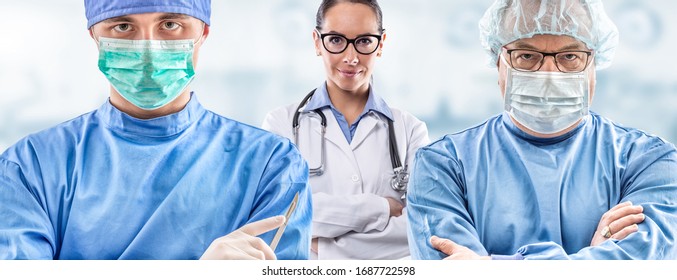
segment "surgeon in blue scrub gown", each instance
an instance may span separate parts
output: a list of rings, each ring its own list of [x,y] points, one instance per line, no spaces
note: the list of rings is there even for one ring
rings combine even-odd
[[[497,67],[505,111],[481,124],[458,133],[448,135],[420,150],[416,156],[408,195],[410,246],[414,259],[673,259],[677,258],[675,239],[677,232],[677,152],[672,144],[636,129],[624,127],[588,110],[595,90],[595,71],[610,65],[618,40],[618,30],[606,15],[600,0],[497,0],[485,14],[480,24],[482,42]]]
[[[311,205],[306,162],[288,140],[215,114],[202,106],[188,86],[193,77],[199,48],[209,34],[210,0],[133,1],[129,0],[85,0],[89,31],[100,49],[99,68],[111,83],[110,98],[98,109],[52,128],[27,136],[0,155],[0,259],[307,259],[310,241]],[[284,215],[298,192],[298,204],[275,251],[268,246],[277,228],[284,222]]]

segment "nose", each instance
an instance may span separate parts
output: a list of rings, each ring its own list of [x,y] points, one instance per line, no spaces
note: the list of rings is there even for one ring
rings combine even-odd
[[[554,55],[548,55],[543,58],[543,64],[539,70],[539,71],[550,72],[557,72],[559,71],[555,62],[555,58]]]
[[[358,55],[357,51],[356,51],[354,46],[352,42],[347,47],[343,54],[344,54],[343,62],[347,64],[355,65],[359,62]]]
[[[155,35],[154,32],[152,28],[147,28],[149,29],[142,29],[138,32],[137,36],[141,37],[138,39],[147,40],[152,40],[156,39],[154,35]]]

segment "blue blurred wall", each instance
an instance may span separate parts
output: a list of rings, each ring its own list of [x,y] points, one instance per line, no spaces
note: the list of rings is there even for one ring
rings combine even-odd
[[[479,123],[501,111],[501,100],[496,81],[496,70],[485,66],[486,58],[479,44],[477,22],[491,0],[426,0],[422,1],[382,0],[385,27],[388,33],[383,56],[377,63],[374,79],[380,93],[393,106],[407,110],[427,122],[433,139]],[[192,87],[206,107],[225,116],[258,126],[268,110],[299,100],[306,93],[323,82],[324,74],[321,59],[315,56],[311,36],[315,13],[320,1],[297,0],[275,1],[253,0],[248,1],[214,0],[211,34],[201,52],[197,77]],[[0,112],[0,152],[26,135],[54,125],[97,108],[108,96],[108,84],[97,68],[97,50],[86,29],[83,1],[75,0],[50,1],[32,0],[14,1],[0,0]],[[677,43],[677,1],[607,0],[604,5],[621,31],[621,43],[613,66],[598,73],[598,86],[592,109],[628,126],[637,127],[675,143],[677,138],[677,55],[674,50]]]

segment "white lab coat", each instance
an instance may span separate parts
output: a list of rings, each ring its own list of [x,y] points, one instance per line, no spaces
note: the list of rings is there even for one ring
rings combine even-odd
[[[323,175],[310,177],[313,205],[312,234],[313,238],[318,238],[318,250],[317,259],[398,259],[408,257],[410,253],[407,240],[406,206],[402,216],[390,218],[389,202],[383,197],[401,198],[401,194],[391,188],[390,181],[394,173],[392,167],[389,150],[387,118],[375,112],[370,112],[360,121],[351,143],[347,142],[330,108],[324,108],[323,112],[327,119],[325,167]],[[425,124],[410,114],[390,107],[394,120],[394,129],[401,162],[408,164],[410,170],[416,149],[429,143],[428,131]],[[311,168],[319,167],[320,162],[321,128],[319,116],[314,113],[302,113],[299,119],[300,126],[298,147]],[[292,119],[298,103],[272,110],[265,118],[262,128],[293,140]]]

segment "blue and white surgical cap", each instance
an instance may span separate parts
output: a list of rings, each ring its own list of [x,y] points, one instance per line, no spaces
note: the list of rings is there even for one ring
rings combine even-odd
[[[107,19],[126,15],[157,12],[185,14],[199,19],[210,26],[211,0],[84,0],[87,20],[87,28],[89,29],[93,25],[99,22]]]
[[[618,42],[618,29],[606,14],[601,0],[496,0],[493,4],[485,13],[479,24],[481,43],[490,56],[490,64],[495,66],[503,46],[520,39],[530,38],[536,35],[545,34],[570,36],[586,44],[587,47],[595,52],[595,62],[597,70],[608,67],[612,62]]]

